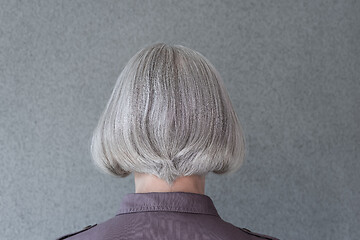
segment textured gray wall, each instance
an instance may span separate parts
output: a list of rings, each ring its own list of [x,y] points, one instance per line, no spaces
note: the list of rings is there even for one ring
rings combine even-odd
[[[122,180],[103,174],[92,165],[89,150],[91,134],[108,99],[117,78],[127,60],[141,48],[156,42],[182,44],[203,53],[216,67],[223,78],[246,134],[247,157],[240,171],[232,175],[209,175],[205,193],[212,198],[223,219],[241,227],[285,239],[357,239],[360,234],[360,173],[359,155],[360,137],[360,43],[360,6],[359,1],[179,1],[12,1],[2,0],[0,11],[0,185],[0,239],[50,239],[82,228],[87,225],[102,222],[114,216],[124,195],[134,191],[133,174]]]

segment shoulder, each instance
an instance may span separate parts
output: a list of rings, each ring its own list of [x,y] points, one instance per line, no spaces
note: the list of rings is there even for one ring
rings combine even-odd
[[[84,228],[81,230],[73,233],[67,234],[61,237],[56,239],[57,240],[61,240],[66,239],[77,234],[88,230],[96,226],[98,224],[93,224],[95,225],[89,225]]]
[[[274,240],[278,240],[280,239],[270,236],[266,235],[253,232],[245,228],[236,227],[238,228],[244,232],[247,232],[245,233],[261,238],[259,239]]]

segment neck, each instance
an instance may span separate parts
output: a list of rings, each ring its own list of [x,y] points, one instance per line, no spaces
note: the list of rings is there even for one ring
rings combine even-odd
[[[188,176],[183,176],[176,179],[172,185],[170,185],[165,181],[152,174],[140,173],[134,172],[135,186],[135,193],[160,192],[188,192],[193,193],[204,194],[205,190],[205,176],[194,175]]]

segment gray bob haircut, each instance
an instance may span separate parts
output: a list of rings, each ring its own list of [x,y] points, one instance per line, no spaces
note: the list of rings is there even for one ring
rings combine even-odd
[[[110,98],[93,133],[91,145],[91,155],[96,165],[106,172],[116,176],[125,177],[133,172],[146,173],[152,174],[164,180],[171,185],[179,176],[200,175],[205,175],[209,172],[220,174],[238,171],[243,162],[245,154],[245,141],[242,129],[227,92],[219,74],[212,64],[201,54],[193,50],[180,45],[170,45],[162,43],[157,43],[141,50],[134,55],[126,65],[118,78]]]

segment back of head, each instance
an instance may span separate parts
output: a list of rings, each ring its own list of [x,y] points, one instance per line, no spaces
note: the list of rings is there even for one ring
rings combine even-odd
[[[139,172],[152,174],[172,184],[177,177],[193,175],[204,175],[210,172],[220,174],[237,171],[242,164],[245,153],[245,143],[241,126],[219,74],[209,61],[200,53],[180,45],[170,45],[159,43],[142,49],[131,58],[122,71],[118,79],[105,109],[93,134],[91,149],[93,159],[97,166],[109,173],[122,177],[126,177],[132,172]]]

